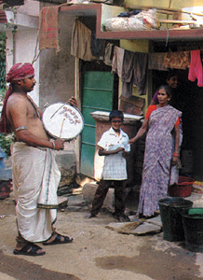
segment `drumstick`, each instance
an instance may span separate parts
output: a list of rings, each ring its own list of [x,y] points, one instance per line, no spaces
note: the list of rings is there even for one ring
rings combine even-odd
[[[62,108],[65,104],[69,103],[69,100],[67,101],[63,104],[54,112],[50,118],[50,119]]]
[[[64,105],[68,103],[68,101],[67,101],[61,105],[51,116],[50,119],[61,109]]]
[[[62,134],[63,127],[65,119],[65,117],[62,122],[60,133],[60,137],[58,138],[61,138]]]

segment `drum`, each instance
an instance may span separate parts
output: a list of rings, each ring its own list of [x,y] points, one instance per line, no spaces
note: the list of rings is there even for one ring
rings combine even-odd
[[[84,120],[82,115],[80,111],[75,107],[65,103],[60,102],[51,105],[46,108],[43,114],[42,120],[44,127],[48,134],[54,138],[60,138],[64,140],[70,140],[74,139],[77,135],[81,133],[84,126]]]

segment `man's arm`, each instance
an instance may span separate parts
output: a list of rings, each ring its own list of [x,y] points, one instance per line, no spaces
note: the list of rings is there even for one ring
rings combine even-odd
[[[22,98],[17,99],[13,98],[13,99],[9,100],[10,102],[6,105],[8,106],[7,110],[7,114],[8,118],[16,135],[17,141],[23,142],[27,144],[27,145],[34,146],[34,147],[39,146],[51,148],[58,150],[63,148],[64,140],[63,142],[60,138],[55,141],[55,145],[47,139],[40,137],[37,136],[32,133],[29,128],[27,129],[21,129],[17,131],[15,131],[18,128],[24,127],[24,128],[28,127],[28,109],[26,99]],[[42,126],[42,133],[46,133],[45,132]]]
[[[27,144],[28,145],[36,147],[38,146],[50,148],[57,150],[63,149],[64,147],[64,141],[60,139],[56,139],[54,142],[54,143],[48,140],[37,137],[27,130],[21,130],[17,132],[16,131],[16,136],[19,142],[23,142]]]

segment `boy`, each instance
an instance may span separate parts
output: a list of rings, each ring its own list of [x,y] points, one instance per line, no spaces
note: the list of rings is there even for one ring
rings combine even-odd
[[[127,134],[121,130],[121,126],[123,122],[124,117],[122,112],[118,110],[115,110],[110,113],[109,118],[111,124],[111,128],[103,134],[100,140],[97,144],[99,148],[99,156],[105,156],[103,170],[102,174],[102,178],[96,191],[92,204],[92,208],[88,217],[89,218],[95,217],[99,212],[101,208],[109,188],[113,184],[115,188],[115,217],[121,222],[125,222],[130,221],[128,217],[124,215],[125,205],[124,203],[125,199],[125,182],[127,178],[126,157],[130,150],[130,146],[128,143],[129,139]]]

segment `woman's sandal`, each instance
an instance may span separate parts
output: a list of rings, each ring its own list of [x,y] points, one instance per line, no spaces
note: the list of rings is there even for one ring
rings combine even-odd
[[[67,236],[64,236],[60,234],[56,233],[57,234],[55,238],[52,242],[46,243],[48,242],[43,242],[42,244],[46,246],[47,245],[53,245],[60,244],[71,243],[73,240],[74,239]],[[64,240],[62,241],[61,239],[63,236]]]
[[[45,252],[41,252],[39,254],[38,251],[42,249],[42,248],[35,244],[30,242],[29,242],[20,250],[14,249],[13,253],[16,255],[21,255],[36,256],[40,256],[45,254]]]

